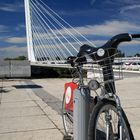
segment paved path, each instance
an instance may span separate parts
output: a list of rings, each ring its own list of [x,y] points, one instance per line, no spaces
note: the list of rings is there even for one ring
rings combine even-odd
[[[0,140],[57,140],[63,140],[63,129],[61,115],[61,102],[62,100],[64,83],[70,81],[70,79],[34,79],[32,80],[17,80],[11,81],[13,80],[4,81],[3,86],[1,97],[0,112]],[[117,81],[117,86],[122,102],[122,104],[126,112],[134,133],[136,140],[140,139],[139,132],[140,134],[140,121],[139,123],[140,117],[140,77],[134,78],[130,77],[121,81]],[[0,81],[0,88],[2,84]]]
[[[25,82],[23,81],[15,80],[17,81],[4,81],[3,86],[4,84],[4,89],[3,87],[1,97],[0,112],[0,140],[62,140],[63,138],[63,129],[61,116],[58,113],[45,103],[37,96],[33,93],[32,89],[28,88],[27,87]]]
[[[126,78],[122,80],[116,82],[117,93],[121,99],[121,102],[124,109],[127,115],[131,125],[134,135],[136,140],[140,140],[140,134],[139,136],[140,130],[140,91],[140,76],[138,73],[137,77],[132,77],[132,75],[131,74],[130,78]],[[36,79],[31,81],[37,84],[37,85],[41,85],[43,88],[47,93],[41,94],[36,93],[36,95],[42,98],[46,103],[50,104],[51,107],[59,113],[59,108],[61,108],[61,104],[62,98],[63,93],[64,83],[69,81],[72,79]],[[54,97],[55,100],[48,101],[46,97],[50,95],[52,96],[50,97]]]

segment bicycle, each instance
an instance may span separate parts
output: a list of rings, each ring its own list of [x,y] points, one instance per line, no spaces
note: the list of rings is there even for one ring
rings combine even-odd
[[[79,80],[78,81],[74,79],[71,83],[66,83],[65,88],[62,105],[62,113],[65,132],[67,136],[73,137],[73,93],[75,89],[85,86],[91,91],[93,91],[97,94],[93,97],[91,95],[90,107],[91,113],[90,111],[90,116],[88,128],[88,140],[134,140],[134,137],[128,120],[126,115],[121,106],[121,103],[119,98],[116,93],[115,85],[115,81],[113,69],[113,65],[115,57],[118,53],[118,45],[123,42],[128,42],[135,38],[140,38],[140,34],[133,34],[123,33],[125,34],[120,34],[113,37],[105,44],[102,46],[98,48],[92,47],[88,45],[85,45],[81,46],[80,50],[77,56],[77,57],[72,56],[68,58],[67,62],[78,71]],[[100,78],[95,77],[89,80],[88,84],[85,84],[83,75],[82,70],[85,64],[88,64],[88,61],[89,57],[92,61],[96,72],[96,74],[98,69],[99,71]],[[97,93],[97,92],[97,91],[101,93]],[[91,60],[90,63],[91,65]]]

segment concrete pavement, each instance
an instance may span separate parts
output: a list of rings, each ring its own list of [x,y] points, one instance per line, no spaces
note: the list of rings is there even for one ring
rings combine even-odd
[[[70,79],[40,79],[26,80],[7,80],[2,83],[4,87],[0,96],[1,101],[0,108],[0,140],[58,140],[63,140],[63,128],[61,114],[61,104],[63,93],[64,83],[72,80]],[[121,98],[122,104],[125,110],[131,125],[136,140],[140,139],[139,133],[140,133],[140,87],[140,77],[128,78],[121,81],[117,81],[117,88],[118,93]],[[0,88],[2,84],[1,81],[0,84]]]
[[[1,95],[0,114],[0,140],[52,140],[62,140],[63,138],[63,129],[61,116],[54,110],[33,93],[32,89],[28,88],[22,85],[26,85],[24,81],[22,80],[17,80],[11,81],[13,80],[8,81],[4,81],[3,83],[4,89],[3,87]]]
[[[140,130],[140,92],[140,75],[138,74],[139,75],[130,76],[129,78],[125,78],[122,80],[120,80],[116,81],[116,85],[117,93],[119,96],[121,100],[122,105],[125,111],[129,121],[131,125],[132,130],[134,134],[135,140],[140,140],[140,134],[139,136]],[[35,79],[31,81],[37,84],[37,85],[41,85],[43,88],[47,93],[42,96],[39,95],[41,94],[36,93],[36,95],[40,97],[45,100],[43,101],[49,104],[50,102],[46,99],[44,98],[48,96],[48,94],[54,96],[52,97],[56,100],[49,105],[56,110],[59,114],[59,110],[57,109],[58,108],[61,108],[61,106],[59,106],[59,102],[61,102],[63,93],[64,83],[67,82],[71,81],[71,79]],[[58,107],[56,108],[55,105],[56,106]]]

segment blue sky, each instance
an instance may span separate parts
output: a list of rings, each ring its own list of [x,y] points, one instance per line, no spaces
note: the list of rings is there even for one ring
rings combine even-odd
[[[117,34],[126,32],[131,33],[140,33],[140,1],[138,0],[82,0],[44,0],[45,3],[55,11],[64,19],[85,36],[89,37],[93,40],[97,47],[98,46],[102,45],[106,40]],[[15,57],[21,55],[27,55],[25,24],[24,7],[24,0],[0,0],[0,18],[1,16],[0,25],[0,58],[9,57]],[[140,53],[140,44],[137,40],[129,44],[125,43],[126,44],[121,45],[122,50],[128,55],[132,55],[136,53]]]

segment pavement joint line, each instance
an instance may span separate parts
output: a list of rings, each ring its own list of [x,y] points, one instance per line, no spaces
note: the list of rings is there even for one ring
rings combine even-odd
[[[140,106],[136,106],[138,107],[122,107],[125,109],[139,109],[140,107]]]
[[[17,103],[28,102],[32,102],[32,100],[18,100],[20,101],[16,100],[18,101],[2,101],[2,103]]]
[[[38,105],[43,112],[44,112],[46,117],[53,123],[57,130],[58,129],[63,136],[64,134],[61,130],[55,123],[49,116],[49,115],[46,114],[46,113],[35,100],[34,100]],[[43,101],[42,100],[42,102],[43,102]]]
[[[46,114],[46,113],[36,101],[34,99],[35,103],[37,103],[40,108],[45,114],[46,117],[53,123],[56,128],[56,130],[57,128],[59,132],[63,135],[65,134],[61,131],[61,130],[55,123],[49,116],[49,115]],[[43,102],[43,101],[42,100],[42,102]],[[46,108],[46,107],[45,106],[45,108]]]
[[[45,116],[44,111],[43,114],[39,115],[31,115],[19,116],[13,116],[9,117],[5,116],[4,117],[0,117],[0,119],[5,118],[20,118],[33,117],[41,116]]]
[[[54,107],[53,105],[52,107],[52,103],[56,103],[54,104],[61,102],[62,102],[62,101],[49,93],[45,90],[41,89],[35,89],[31,90],[33,91],[35,95],[42,99],[42,101],[43,101],[54,110],[60,115],[61,115],[61,112],[58,106],[58,105]],[[47,99],[47,102],[44,98],[44,97],[38,96],[40,95],[40,92],[42,92],[42,96],[43,96],[44,92],[46,95],[45,97],[50,97],[48,98],[51,99],[55,100],[52,102],[51,103],[49,99],[49,101]],[[35,84],[33,81],[29,80],[27,81],[23,81],[27,84]]]
[[[34,106],[29,106],[17,107],[12,107],[9,109],[13,108],[17,108],[19,109],[23,108],[21,109],[32,108],[38,108],[38,106],[36,105],[32,105]],[[0,109],[7,109],[5,108],[1,108],[0,106]]]
[[[32,102],[32,100],[18,100],[20,101],[16,100],[18,101],[12,101],[13,102],[15,103],[20,102]],[[10,101],[4,101],[4,103],[10,103],[8,102]],[[11,103],[11,100],[10,102]]]
[[[7,132],[9,131],[0,133],[0,135],[3,134],[15,133],[28,132],[40,131],[45,130],[52,130],[56,129],[57,130],[56,128],[48,128],[44,129],[37,129],[31,130],[19,131],[11,131]]]
[[[33,100],[26,100],[22,101],[18,100],[20,101],[3,101],[0,103],[13,103],[22,102],[31,101]]]
[[[134,99],[133,100],[131,99],[122,99],[122,101],[132,100],[133,103],[136,99],[137,100],[140,101],[140,99],[138,98]]]
[[[46,102],[49,103],[60,103],[60,101],[49,101],[51,102]]]
[[[42,102],[44,102],[49,106],[53,109],[51,110],[55,110],[58,114],[59,115],[61,115],[60,111],[59,111],[55,109],[51,107],[53,106],[49,105],[49,104],[53,103],[57,103],[62,102],[57,98],[53,96],[53,98],[56,98],[57,101],[53,102],[48,103],[50,102],[45,102],[42,98],[37,95],[35,94],[37,94],[36,89],[32,90],[30,89],[26,89],[27,91],[31,90],[35,95],[42,99]],[[56,122],[52,122],[54,121],[50,118],[51,115],[46,114],[46,112],[42,109],[44,108],[40,107],[44,113],[45,113],[47,117],[54,125],[60,132],[60,133],[64,135],[63,131],[60,130],[62,129],[58,129],[60,128],[54,123]],[[24,84],[28,85],[26,84],[32,84],[30,83],[35,84],[33,81],[29,80],[28,81],[24,81]],[[48,93],[47,94],[47,95],[51,95],[52,98],[52,95]],[[34,101],[40,106],[35,100]],[[44,109],[46,108],[45,106]],[[46,92],[46,91],[45,90],[45,92]],[[29,96],[30,96],[30,95],[29,94]]]
[[[43,111],[45,109],[49,106],[47,105],[43,107],[39,107],[42,108]],[[40,106],[38,103],[37,104]],[[43,101],[43,100],[42,99],[42,101]]]
[[[33,106],[27,106],[21,107],[15,106],[17,107],[13,106],[15,107],[10,107],[10,109],[15,108],[19,109],[17,108],[21,109],[19,108],[34,108],[38,106],[35,105]],[[0,109],[7,109],[9,107],[1,107],[0,105]]]
[[[45,114],[45,115],[53,124],[58,131],[63,135],[65,134],[61,131],[61,130],[55,123],[46,113],[36,101],[37,100],[32,99],[32,98],[29,93],[29,90],[36,96],[37,96],[32,89],[27,89],[26,90],[28,93],[28,95],[32,100],[33,101],[36,103]],[[28,85],[27,84],[27,83],[24,82],[24,84]],[[42,102],[44,101],[42,100],[41,100]]]

